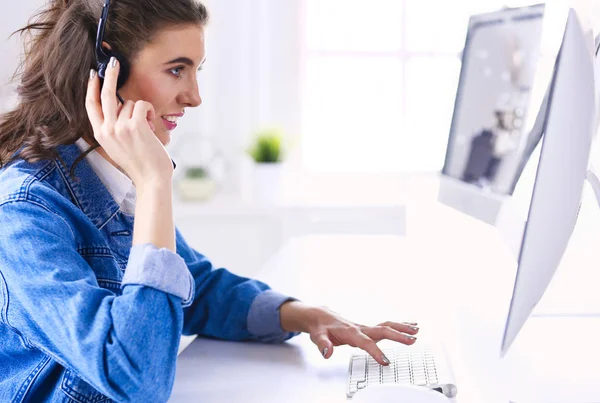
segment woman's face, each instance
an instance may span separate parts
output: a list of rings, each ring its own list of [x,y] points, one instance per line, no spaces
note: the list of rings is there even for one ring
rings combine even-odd
[[[131,64],[130,76],[119,92],[124,99],[134,101],[141,100],[149,102],[153,105],[156,115],[153,121],[157,138],[166,146],[170,141],[171,133],[177,125],[177,118],[181,117],[187,107],[198,107],[202,101],[199,93],[197,75],[205,59],[204,30],[200,25],[191,24],[183,26],[166,29],[156,34],[154,40],[143,48]]]

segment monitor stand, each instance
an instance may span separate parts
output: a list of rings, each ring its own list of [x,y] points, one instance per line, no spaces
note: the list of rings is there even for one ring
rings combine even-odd
[[[597,169],[596,169],[594,164],[590,162],[590,167],[587,172],[586,177],[586,179],[591,186],[593,190],[599,209],[600,207],[600,180],[597,174]]]

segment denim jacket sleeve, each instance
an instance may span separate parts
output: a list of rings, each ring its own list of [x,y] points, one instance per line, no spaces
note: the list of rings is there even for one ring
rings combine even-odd
[[[222,268],[214,268],[211,262],[201,254],[189,246],[179,231],[177,231],[177,252],[185,261],[195,280],[195,295],[193,304],[184,309],[184,322],[183,335],[196,334],[228,340],[252,340],[275,343],[282,342],[300,333],[284,332],[281,326],[279,308],[283,303],[294,298],[280,294],[274,291],[267,285],[259,281],[238,276]]]
[[[190,292],[189,287],[173,284],[175,294],[160,290],[160,280],[149,286],[143,285],[149,278],[144,273],[138,274],[132,284],[125,283],[119,296],[99,286],[96,277],[85,259],[78,253],[75,235],[70,224],[39,201],[7,201],[0,206],[0,321],[17,333],[22,338],[24,345],[41,350],[63,366],[72,370],[100,392],[116,401],[167,401],[174,381],[176,357],[183,323],[183,309],[181,296]],[[130,259],[126,270],[140,270],[136,266],[144,265],[144,259],[165,258],[165,251],[140,245],[136,253],[144,258]],[[169,251],[170,270],[188,270],[183,259]]]

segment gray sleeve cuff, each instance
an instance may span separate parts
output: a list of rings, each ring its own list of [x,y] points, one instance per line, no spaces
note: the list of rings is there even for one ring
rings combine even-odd
[[[124,276],[122,280],[122,287],[128,284],[135,285],[141,285],[153,288],[176,296],[182,299],[182,305],[185,307],[191,305],[194,295],[194,289],[195,285],[194,280],[184,260],[177,254],[166,248],[158,248],[150,243],[134,245],[131,249],[128,262]]]
[[[286,332],[282,329],[281,324],[279,308],[284,302],[298,300],[271,290],[266,290],[258,295],[251,304],[247,319],[248,331],[260,341],[273,343],[282,342],[298,334],[297,332]]]

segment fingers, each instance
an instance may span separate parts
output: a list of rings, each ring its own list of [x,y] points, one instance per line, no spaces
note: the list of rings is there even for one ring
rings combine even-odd
[[[131,119],[134,111],[135,103],[134,101],[126,100],[124,104],[119,107],[119,111],[118,118],[120,121],[121,119],[126,121]]]
[[[377,326],[373,327],[363,327],[362,332],[375,341],[386,339],[402,343],[408,345],[414,344],[416,337],[403,333],[391,327],[387,326]]]
[[[104,117],[104,123],[113,124],[117,121],[118,107],[118,102],[116,96],[116,92],[119,69],[119,64],[117,59],[113,57],[109,63],[106,70],[104,81],[101,92],[101,100]]]
[[[360,348],[364,350],[370,355],[381,365],[386,366],[390,363],[388,358],[384,354],[381,349],[377,346],[376,342],[361,331],[359,329],[352,338],[353,342],[348,345]]]
[[[124,132],[128,129],[134,108],[135,102],[127,100],[123,105],[119,106],[118,111],[118,117],[115,126],[115,132],[120,133]]]
[[[144,101],[137,101],[135,104],[132,115],[133,119],[139,122],[147,122],[154,131],[153,122],[155,118],[155,111],[153,106],[151,103]]]
[[[90,78],[88,82],[85,105],[88,116],[93,129],[94,133],[98,132],[104,120],[102,106],[100,102],[99,79],[96,71],[92,69],[90,72]]]
[[[380,326],[386,326],[396,330],[400,332],[405,333],[412,335],[416,335],[419,331],[419,328],[418,328],[416,323],[410,323],[402,322],[404,323],[392,322],[388,321],[377,325]]]
[[[321,333],[313,337],[311,334],[311,339],[313,343],[317,346],[322,356],[327,360],[333,353],[333,344],[325,333]]]

